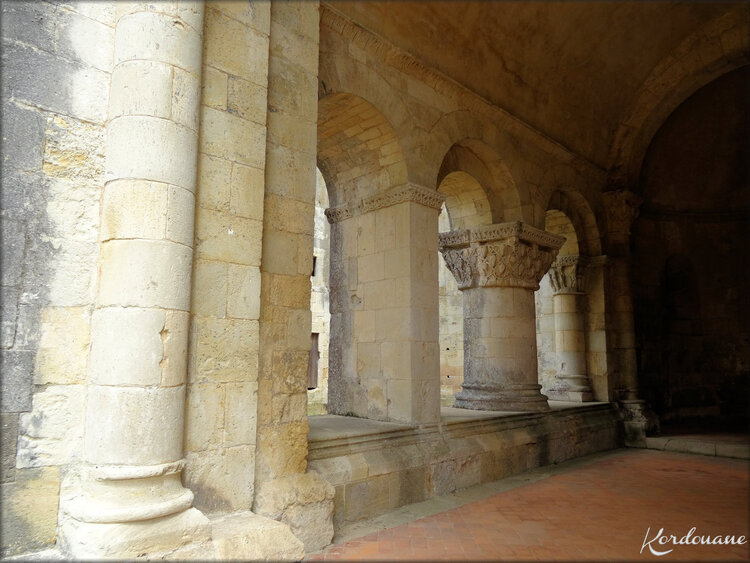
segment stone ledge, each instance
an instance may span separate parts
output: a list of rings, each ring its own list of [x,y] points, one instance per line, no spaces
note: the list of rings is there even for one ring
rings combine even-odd
[[[717,441],[713,441],[693,439],[687,437],[671,436],[673,437],[658,436],[656,437],[646,437],[646,441],[645,448],[650,449],[710,456],[734,458],[741,459],[750,459],[750,446],[744,444],[728,443],[724,443]]]

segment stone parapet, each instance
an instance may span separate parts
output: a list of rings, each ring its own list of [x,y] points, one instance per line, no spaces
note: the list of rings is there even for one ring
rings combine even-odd
[[[612,404],[593,403],[576,407],[556,408],[544,413],[488,413],[484,416],[466,416],[464,411],[444,407],[441,423],[416,427],[327,415],[310,418],[310,468],[324,475],[335,489],[333,522],[338,535],[346,527],[403,506],[476,485],[497,480],[534,468],[617,447],[621,444],[619,414]]]

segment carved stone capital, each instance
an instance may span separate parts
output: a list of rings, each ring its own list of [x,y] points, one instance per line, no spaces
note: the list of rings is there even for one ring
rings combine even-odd
[[[615,236],[626,237],[630,235],[630,228],[633,222],[638,216],[640,206],[643,202],[643,198],[631,191],[623,188],[620,188],[602,193],[605,214],[607,221],[607,231],[610,236]]]
[[[520,222],[511,222],[439,234],[440,249],[445,259],[446,264],[458,282],[459,289],[466,289],[474,287],[521,287],[535,290],[539,289],[539,282],[549,268],[565,238],[535,228]]]
[[[555,294],[568,293],[582,293],[584,290],[584,278],[585,270],[589,262],[588,258],[584,256],[574,255],[567,255],[565,256],[558,256],[552,264],[549,271],[550,281]]]
[[[405,184],[365,198],[333,208],[326,209],[325,214],[330,224],[376,210],[405,202],[411,202],[435,209],[440,210],[445,198],[440,192],[412,184]]]

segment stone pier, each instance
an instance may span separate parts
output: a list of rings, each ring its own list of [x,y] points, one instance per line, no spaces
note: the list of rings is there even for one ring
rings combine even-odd
[[[456,395],[455,406],[468,409],[508,411],[548,411],[547,397],[541,394],[537,374],[534,291],[539,288],[539,282],[550,266],[565,239],[521,222],[510,222],[440,234],[440,249],[464,296],[464,379],[461,392]]]
[[[630,445],[645,445],[645,433],[659,429],[658,419],[640,396],[638,380],[633,303],[630,270],[631,261],[630,240],[630,227],[638,215],[642,198],[629,190],[620,188],[602,193],[607,222],[607,236],[609,240],[609,255],[608,282],[611,289],[610,299],[612,304],[610,318],[614,340],[615,369],[618,376],[620,394],[619,398],[625,420],[625,440]]]
[[[413,185],[404,184],[362,200],[325,211],[331,223],[332,258],[331,263],[331,333],[329,379],[329,413],[365,417],[376,420],[414,424],[434,423],[439,420],[439,386],[437,228],[439,209],[444,197],[436,191]]]

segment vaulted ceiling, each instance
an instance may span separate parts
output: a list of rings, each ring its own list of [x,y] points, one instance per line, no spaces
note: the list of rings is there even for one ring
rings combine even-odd
[[[713,19],[728,11],[734,5],[714,2],[603,2],[425,1],[395,2],[342,0],[327,3],[349,18],[513,114],[542,132],[593,162],[606,168],[608,152],[620,120],[653,68],[672,53],[679,44]]]

